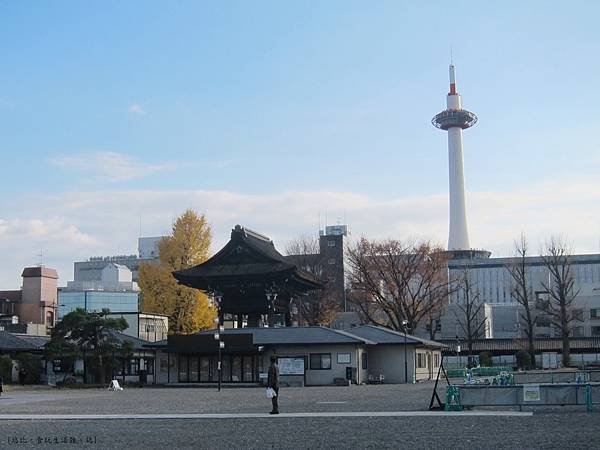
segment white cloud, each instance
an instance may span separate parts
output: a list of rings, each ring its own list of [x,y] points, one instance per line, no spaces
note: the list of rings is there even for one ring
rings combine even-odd
[[[53,164],[62,169],[80,172],[86,175],[92,173],[96,179],[100,179],[104,181],[124,181],[148,176],[160,171],[169,170],[174,168],[174,164],[150,164],[141,162],[129,155],[121,153],[109,151],[83,154],[59,156],[55,157],[50,160]]]
[[[146,112],[138,103],[134,103],[130,105],[129,112],[136,115],[144,115],[147,113]]]
[[[0,254],[12,256],[0,259],[0,289],[18,286],[20,272],[24,265],[35,263],[42,247],[46,264],[58,268],[62,284],[72,278],[72,262],[93,255],[135,253],[141,216],[143,234],[147,236],[169,233],[173,218],[189,207],[205,213],[213,228],[213,252],[227,242],[232,227],[241,224],[271,237],[279,249],[283,249],[287,241],[301,234],[317,232],[319,210],[323,226],[326,209],[330,224],[334,224],[338,216],[345,217],[354,238],[363,235],[372,238],[411,237],[431,239],[445,246],[447,235],[447,194],[416,196],[392,199],[377,199],[360,193],[323,191],[295,191],[258,195],[221,191],[143,191],[114,190],[99,192],[78,192],[17,198],[12,205],[1,205],[0,211],[10,211],[14,218],[0,218]],[[476,192],[468,195],[468,211],[471,243],[474,247],[490,249],[496,257],[512,254],[512,240],[522,232],[527,235],[534,253],[550,234],[564,234],[573,241],[575,251],[581,253],[597,253],[600,234],[600,180],[576,178],[559,180],[505,192]]]

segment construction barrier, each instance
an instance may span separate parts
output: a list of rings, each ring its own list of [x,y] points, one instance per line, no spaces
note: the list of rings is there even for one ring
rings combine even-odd
[[[467,385],[452,385],[447,387],[445,407],[447,411],[461,410],[465,407],[486,406],[518,406],[521,410],[521,406],[585,405],[588,412],[593,410],[594,398],[600,399],[600,383],[577,384],[573,383],[556,383],[552,384],[538,384],[508,385],[504,386],[475,384]]]

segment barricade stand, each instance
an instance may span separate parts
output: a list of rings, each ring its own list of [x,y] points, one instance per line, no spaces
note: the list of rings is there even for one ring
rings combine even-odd
[[[444,403],[442,403],[440,398],[437,392],[438,385],[440,378],[441,374],[443,374],[445,378],[447,385],[451,386],[448,376],[443,364],[444,356],[442,355],[433,391],[429,406],[429,410],[433,410],[438,409],[442,410],[446,408],[445,407]],[[437,401],[438,406],[434,406],[434,401]]]
[[[463,407],[460,401],[460,394],[458,388],[455,386],[448,386],[446,391],[446,395],[445,410],[448,411],[462,411]]]
[[[592,386],[588,384],[588,385],[585,386],[585,394],[586,408],[587,412],[592,412],[593,408],[592,395]]]

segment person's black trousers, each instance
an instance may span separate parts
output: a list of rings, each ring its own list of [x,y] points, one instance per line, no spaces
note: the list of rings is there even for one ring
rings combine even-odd
[[[278,412],[278,396],[279,388],[274,388],[274,390],[277,395],[273,397],[272,398],[272,412]]]

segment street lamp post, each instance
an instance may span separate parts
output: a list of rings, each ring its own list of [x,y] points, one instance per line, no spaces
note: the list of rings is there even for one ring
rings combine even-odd
[[[218,312],[217,316],[214,320],[216,325],[216,331],[214,335],[215,340],[218,342],[218,362],[217,366],[218,384],[218,393],[221,389],[222,371],[222,350],[225,346],[225,343],[221,339],[221,332],[224,332],[224,327],[220,324],[221,310],[221,304],[222,296],[219,294],[215,294],[214,297],[216,302],[218,306]]]
[[[460,356],[461,349],[460,340],[457,334],[456,339],[457,343],[456,345],[456,349],[458,360],[458,364],[460,369],[462,366]]]
[[[408,321],[403,319],[402,324],[404,331],[404,355],[405,375],[405,382],[408,383],[408,375],[407,354],[407,329]]]

